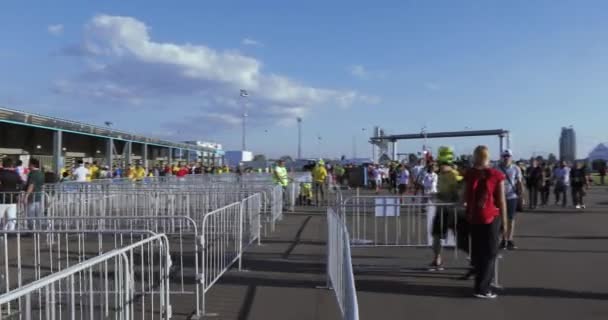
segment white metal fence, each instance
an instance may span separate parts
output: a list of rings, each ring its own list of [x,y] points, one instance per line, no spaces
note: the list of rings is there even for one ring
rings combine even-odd
[[[243,212],[241,209],[241,203],[235,203],[205,215],[201,228],[202,268],[203,272],[200,279],[202,286],[202,307],[203,315],[206,315],[205,295],[224,273],[226,273],[233,264],[238,261],[239,271],[242,265],[243,241]]]
[[[351,255],[350,242],[348,231],[341,218],[331,206],[327,210],[327,226],[328,230],[327,247],[327,284],[329,288],[332,288],[335,293],[343,319],[348,320],[359,320],[357,295],[355,285]]]
[[[206,314],[205,297],[214,284],[237,262],[241,270],[243,251],[253,244],[261,242],[262,229],[274,231],[277,223],[282,218],[285,202],[283,188],[273,183],[269,175],[257,175],[246,177],[231,175],[212,176],[194,175],[181,179],[173,177],[149,178],[136,182],[125,179],[96,180],[90,183],[67,183],[47,185],[44,192],[24,198],[24,193],[0,194],[0,202],[9,204],[16,210],[4,215],[2,221],[5,232],[0,234],[0,259],[1,292],[6,294],[84,262],[148,237],[153,233],[162,233],[173,245],[171,254],[175,262],[167,275],[172,284],[170,294],[196,294],[195,317],[199,318]],[[154,255],[141,257],[141,263],[157,263]],[[29,214],[33,202],[37,203],[35,215]],[[109,273],[108,277],[117,277],[115,273]]]
[[[133,319],[137,316],[143,319],[170,319],[172,314],[169,293],[169,276],[171,265],[170,249],[167,238],[163,234],[150,236],[142,240],[77,263],[45,276],[41,276],[20,284],[17,288],[0,295],[0,317],[10,319],[103,319],[107,318],[122,319]],[[62,236],[67,233],[48,232],[47,234]]]

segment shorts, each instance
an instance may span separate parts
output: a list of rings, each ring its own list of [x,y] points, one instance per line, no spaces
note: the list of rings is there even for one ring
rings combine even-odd
[[[507,212],[507,216],[508,220],[514,220],[517,212],[518,199],[516,198],[514,199],[507,199],[506,202]]]
[[[406,184],[399,184],[398,186],[398,190],[399,194],[404,194],[406,192],[407,186]]]
[[[446,239],[449,230],[456,230],[456,221],[455,221],[457,214],[453,208],[448,208],[436,207],[437,209],[433,221],[432,231],[432,235],[441,239]]]

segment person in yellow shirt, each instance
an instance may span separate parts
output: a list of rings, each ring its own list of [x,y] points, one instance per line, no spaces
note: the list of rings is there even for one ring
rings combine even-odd
[[[327,172],[324,161],[322,159],[317,162],[316,166],[312,170],[313,183],[314,193],[315,202],[318,207],[321,203],[325,201],[325,187],[327,176]],[[318,198],[320,194],[320,199]]]
[[[96,161],[94,161],[92,165],[89,167],[90,179],[92,180],[99,179],[99,172],[100,170],[98,166]]]
[[[284,188],[286,188],[289,182],[289,178],[288,173],[285,167],[285,164],[283,160],[279,160],[276,166],[273,171],[273,180],[276,184],[280,185]]]
[[[129,179],[135,181],[139,181],[143,180],[146,176],[146,170],[138,163],[137,163],[134,169],[130,170]]]

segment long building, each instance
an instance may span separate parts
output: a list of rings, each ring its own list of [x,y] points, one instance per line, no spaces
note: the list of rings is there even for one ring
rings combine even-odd
[[[571,162],[576,161],[576,135],[574,129],[571,127],[567,128],[563,126],[559,140],[559,148],[560,160]]]
[[[45,168],[58,174],[63,166],[67,166],[77,159],[86,159],[110,166],[122,166],[138,161],[147,167],[163,162],[167,163],[200,161],[207,165],[223,163],[223,151],[219,148],[164,140],[99,126],[0,107],[0,157],[9,156],[26,160],[30,157],[38,157]]]

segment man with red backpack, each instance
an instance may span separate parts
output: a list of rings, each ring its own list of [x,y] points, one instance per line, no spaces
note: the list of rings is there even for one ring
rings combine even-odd
[[[474,152],[474,167],[467,171],[465,178],[466,184],[465,190],[466,214],[470,224],[471,238],[471,261],[475,271],[475,278],[474,297],[486,299],[492,299],[498,296],[490,290],[494,275],[494,270],[499,248],[499,241],[501,234],[507,224],[507,215],[504,185],[505,175],[500,171],[489,166],[489,149],[485,146],[478,146]]]

